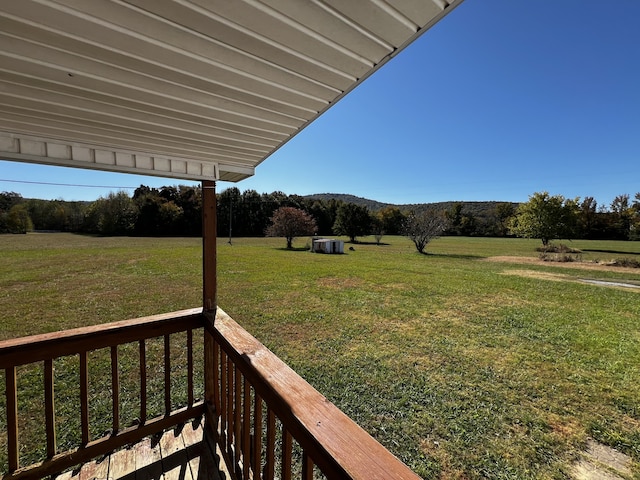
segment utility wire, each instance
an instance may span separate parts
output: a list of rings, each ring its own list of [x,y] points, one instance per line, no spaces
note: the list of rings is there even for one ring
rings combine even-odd
[[[73,187],[96,188],[100,188],[123,189],[132,189],[134,190],[139,187],[123,186],[114,186],[96,185],[78,184],[56,183],[48,182],[26,181],[20,180],[0,179],[0,182],[6,182],[26,184],[46,185],[59,186]]]

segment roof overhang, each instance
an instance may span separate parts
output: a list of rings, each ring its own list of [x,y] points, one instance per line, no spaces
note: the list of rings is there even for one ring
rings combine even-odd
[[[455,7],[461,0],[20,0],[0,1],[0,158],[12,160],[194,180],[238,181],[254,174],[255,167]]]

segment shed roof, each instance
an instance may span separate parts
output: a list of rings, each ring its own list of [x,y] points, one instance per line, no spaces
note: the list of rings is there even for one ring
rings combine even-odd
[[[254,174],[255,167],[463,0],[9,0],[0,3],[0,158],[23,161],[184,179],[238,181]]]

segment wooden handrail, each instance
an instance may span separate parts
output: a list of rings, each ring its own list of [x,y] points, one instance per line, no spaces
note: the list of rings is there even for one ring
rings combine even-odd
[[[5,370],[7,413],[7,456],[9,472],[2,479],[41,478],[110,452],[115,449],[189,420],[201,414],[204,410],[202,402],[194,403],[193,358],[193,329],[203,329],[204,319],[201,309],[191,309],[178,312],[15,339],[0,342],[0,368]],[[17,397],[18,389],[17,366],[40,363],[44,369],[44,419],[47,457],[42,463],[26,466],[20,466],[18,435],[18,410]],[[80,445],[76,449],[61,453],[57,453],[55,423],[54,360],[65,356],[75,356],[79,359],[80,423]],[[102,348],[108,348],[111,363],[112,411],[112,432],[99,432],[96,438],[92,438],[90,427],[90,408],[89,353]],[[120,390],[118,346],[138,342],[139,346],[140,394],[140,414],[138,424],[121,430],[119,421],[120,405]],[[163,395],[164,412],[161,416],[147,419],[147,390],[146,341],[158,337],[163,340],[164,389],[159,395]],[[187,367],[187,391],[186,407],[171,411],[170,335],[186,331]]]
[[[142,339],[158,337],[191,329],[202,328],[202,309],[196,308],[186,310],[123,321],[37,335],[0,341],[0,368],[22,365],[75,354],[84,350],[94,350],[137,341]]]
[[[419,480],[418,476],[221,310],[217,310],[214,326],[200,308],[167,314],[0,342],[0,367],[5,370],[7,417],[7,444],[9,473],[3,479],[37,479],[84,462],[193,418],[205,411],[209,425],[214,431],[231,475],[236,480],[273,480],[276,473],[284,480],[298,475],[304,480],[313,480],[315,465],[330,480]],[[45,423],[47,459],[41,463],[20,468],[18,436],[17,366],[44,361]],[[81,404],[80,419],[82,446],[62,454],[56,452],[53,363],[56,358],[76,354],[79,359]],[[113,396],[113,432],[92,439],[89,424],[88,352],[102,348],[110,349]],[[141,422],[137,425],[121,429],[118,421],[120,380],[118,376],[118,345],[137,343],[139,349]],[[146,339],[163,338],[164,384],[163,399],[165,414],[152,419],[146,419]],[[169,335],[186,331],[188,382],[188,405],[170,413]],[[209,366],[202,381],[214,390],[205,392],[205,400],[211,398],[214,404],[193,403],[193,383],[192,330],[204,327],[205,355],[204,364]]]
[[[258,479],[264,462],[265,478],[273,478],[274,433],[267,433],[267,458],[258,462],[256,449],[241,440],[251,433],[255,439],[262,436],[262,424],[251,423],[261,409],[254,409],[254,414],[250,415],[248,402],[251,396],[238,387],[246,381],[252,388],[256,406],[261,401],[266,402],[268,415],[266,426],[267,431],[275,429],[273,415],[280,421],[283,428],[281,472],[285,478],[291,475],[291,436],[303,450],[302,469],[303,478],[311,478],[313,464],[317,465],[328,479],[378,480],[419,480],[418,476],[365,431],[297,374],[293,370],[222,311],[218,309],[215,321],[215,328],[207,327],[221,349],[215,367],[220,373],[219,391],[215,393],[221,450],[233,467],[228,470],[238,478],[248,478],[247,462],[253,454],[251,461],[254,477]]]

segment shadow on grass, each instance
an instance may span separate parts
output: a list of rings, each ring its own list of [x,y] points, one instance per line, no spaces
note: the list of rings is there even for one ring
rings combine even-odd
[[[278,247],[280,248],[276,248],[276,250],[292,252],[308,252],[310,251],[309,247],[294,247],[290,248],[282,247]]]
[[[638,255],[638,252],[634,252],[617,250],[597,249],[582,249],[583,252],[587,252],[608,253],[615,254],[628,255]]]
[[[382,246],[386,246],[390,245],[390,244],[383,242],[370,242],[360,241],[352,242],[348,241],[344,243],[346,244],[355,245],[367,245]]]
[[[422,255],[430,257],[446,258],[461,259],[471,260],[478,259],[483,259],[488,257],[480,255],[464,254],[456,254],[434,253],[425,251],[423,252],[417,252]]]

